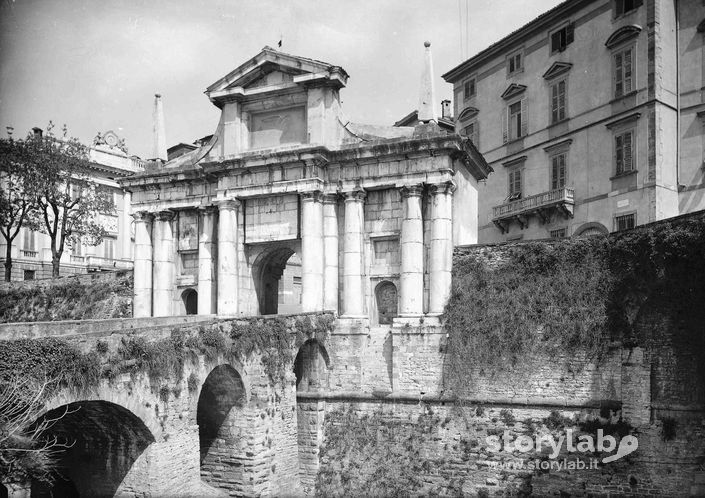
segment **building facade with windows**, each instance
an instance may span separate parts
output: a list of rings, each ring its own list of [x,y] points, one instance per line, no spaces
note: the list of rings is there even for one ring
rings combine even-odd
[[[144,170],[146,162],[135,156],[129,156],[123,141],[112,130],[97,136],[89,150],[89,158],[91,162],[91,178],[103,188],[111,191],[115,208],[112,213],[99,213],[100,220],[107,231],[107,235],[97,247],[81,244],[65,248],[61,261],[61,276],[99,271],[107,271],[132,268],[132,249],[134,234],[130,212],[131,194],[120,187],[118,180]],[[51,242],[49,236],[23,227],[13,242],[12,253],[12,280],[27,280],[51,278],[52,272]],[[5,240],[0,239],[0,250],[3,264],[6,249]]]
[[[446,73],[443,78],[454,86],[456,132],[468,135],[495,171],[479,189],[479,241],[484,242],[569,236],[614,231],[705,208],[705,9],[702,0],[567,0]]]

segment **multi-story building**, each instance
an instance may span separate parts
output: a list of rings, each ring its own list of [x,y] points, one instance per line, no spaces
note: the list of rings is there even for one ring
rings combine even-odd
[[[99,246],[77,245],[65,249],[61,259],[60,275],[67,275],[100,271],[132,268],[133,221],[130,215],[130,193],[122,189],[117,180],[145,170],[145,161],[135,156],[129,156],[123,142],[112,130],[97,136],[89,150],[89,158],[91,162],[91,178],[102,187],[111,191],[115,208],[115,212],[99,214],[100,218],[108,233]],[[51,242],[49,236],[23,227],[13,242],[12,253],[12,280],[25,280],[50,278],[52,274]],[[0,250],[3,264],[6,251],[5,239],[0,239]],[[41,133],[40,129],[35,129],[35,133]]]
[[[454,87],[456,130],[469,136],[495,171],[480,188],[479,242],[556,237],[614,231],[705,208],[705,180],[703,176],[705,153],[705,9],[701,0],[567,0],[443,75]]]

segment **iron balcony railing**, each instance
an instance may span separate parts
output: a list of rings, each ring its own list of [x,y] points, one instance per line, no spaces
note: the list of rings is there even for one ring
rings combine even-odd
[[[30,258],[38,258],[38,251],[26,250],[22,250],[21,252],[23,257]]]
[[[574,203],[574,189],[570,188],[560,188],[507,203],[493,207],[493,219],[499,219],[524,214],[538,209],[550,207],[559,204],[568,204],[572,206]]]

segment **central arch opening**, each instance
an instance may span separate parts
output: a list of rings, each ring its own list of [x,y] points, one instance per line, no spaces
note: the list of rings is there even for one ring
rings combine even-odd
[[[45,421],[51,421],[39,436],[41,440],[50,441],[54,439],[71,447],[57,453],[58,461],[52,484],[40,481],[32,481],[31,497],[44,497],[113,496],[140,481],[135,463],[148,446],[155,441],[151,432],[139,417],[121,406],[105,401],[82,401],[68,404],[49,411],[36,422],[35,428]],[[129,477],[132,472],[135,477]]]
[[[198,293],[193,289],[186,289],[182,295],[182,301],[184,306],[185,314],[188,315],[194,315],[198,314]]]
[[[244,473],[246,456],[242,431],[246,430],[248,422],[241,412],[246,402],[245,386],[239,373],[229,365],[220,365],[212,370],[203,384],[197,405],[197,422],[199,429],[201,475],[203,480],[214,486],[228,489],[234,485],[246,486]]]
[[[259,258],[258,270],[255,274],[256,278],[256,287],[260,313],[264,315],[277,314],[291,314],[301,312],[301,260],[298,254],[292,249],[288,247],[279,247],[263,253]]]

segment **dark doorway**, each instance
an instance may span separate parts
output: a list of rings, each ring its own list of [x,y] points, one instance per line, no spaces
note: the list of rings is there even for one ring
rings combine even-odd
[[[314,338],[304,343],[300,348],[294,363],[294,369],[296,377],[297,392],[310,391],[314,391],[320,389],[324,389],[328,387],[328,358],[327,353],[323,347]]]
[[[388,324],[392,324],[393,320],[397,315],[398,309],[398,304],[397,291],[396,286],[391,282],[385,281],[378,284],[375,290],[375,294],[378,314],[378,323],[381,325]]]
[[[257,279],[256,286],[258,295],[260,314],[265,315],[282,313],[286,314],[297,313],[301,311],[301,261],[297,253],[287,247],[280,247],[262,255],[261,260],[255,273]]]
[[[195,290],[191,289],[187,289],[182,295],[182,299],[185,307],[186,315],[194,315],[198,314],[198,294]]]

